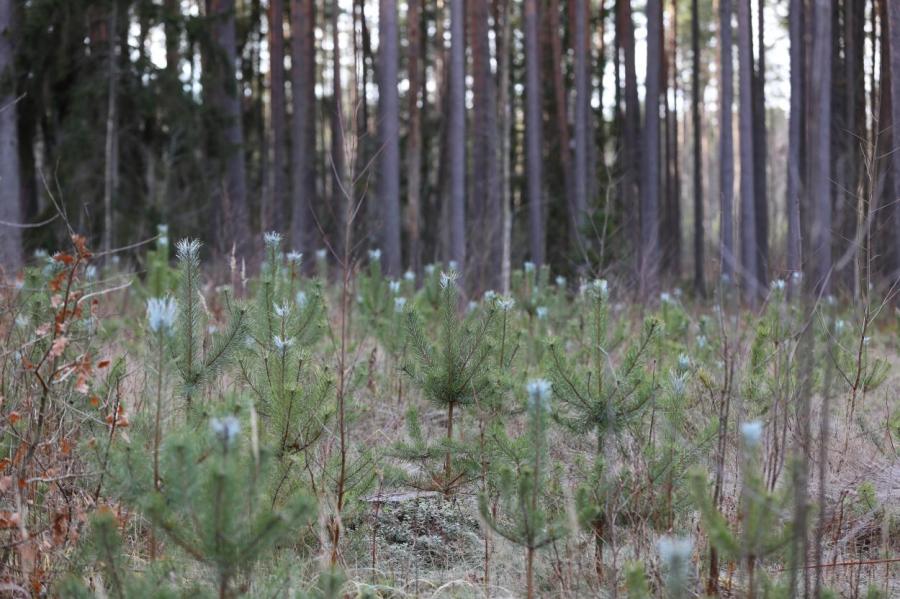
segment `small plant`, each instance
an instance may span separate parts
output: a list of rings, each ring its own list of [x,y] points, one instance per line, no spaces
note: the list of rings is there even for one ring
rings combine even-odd
[[[551,383],[544,379],[534,379],[527,384],[527,428],[524,435],[514,440],[497,439],[510,463],[500,469],[500,484],[502,517],[494,514],[485,495],[480,496],[479,506],[483,520],[494,531],[511,542],[524,548],[526,568],[526,596],[530,599],[535,596],[534,579],[534,556],[539,549],[564,536],[567,531],[562,521],[545,503],[545,485],[547,481],[548,460],[547,435],[550,419]]]
[[[222,333],[214,335],[208,350],[204,352],[205,333],[203,299],[200,289],[200,241],[184,239],[177,243],[177,257],[179,262],[180,278],[178,294],[177,351],[177,367],[182,380],[182,391],[189,419],[193,414],[192,400],[203,386],[208,383],[233,359],[240,342],[244,339],[247,323],[246,309],[236,305],[232,307],[230,317]]]
[[[488,372],[491,347],[488,333],[496,310],[492,308],[479,320],[459,315],[457,309],[459,297],[455,281],[456,272],[441,273],[441,300],[438,316],[440,324],[437,345],[429,341],[415,311],[407,311],[407,336],[416,363],[408,363],[403,369],[429,401],[446,410],[446,435],[441,451],[444,456],[443,473],[433,475],[427,485],[430,490],[436,490],[448,497],[459,486],[467,481],[467,471],[454,468],[454,425],[457,407],[470,405],[490,387]],[[433,456],[433,448],[427,448],[417,425],[410,428],[411,443],[398,445],[396,452],[401,458],[428,462]]]

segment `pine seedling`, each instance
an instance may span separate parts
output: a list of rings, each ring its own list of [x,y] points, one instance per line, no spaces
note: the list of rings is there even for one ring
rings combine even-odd
[[[61,580],[54,594],[68,599],[92,599],[98,596],[105,596],[114,599],[128,599],[132,597],[145,597],[155,599],[163,599],[203,595],[203,589],[188,584],[176,591],[167,580],[165,569],[159,566],[140,572],[131,570],[126,558],[117,518],[109,509],[102,508],[91,515],[89,533],[74,559],[74,569]],[[93,590],[88,588],[81,576],[75,573],[94,568],[101,576],[91,578]]]
[[[118,447],[111,467],[112,478],[122,500],[142,512],[160,538],[165,538],[169,547],[206,572],[208,581],[222,598],[236,595],[242,579],[249,579],[255,565],[269,556],[279,542],[296,536],[298,530],[311,521],[315,512],[313,500],[295,491],[285,495],[274,505],[264,482],[271,479],[272,452],[242,433],[242,422],[232,414],[209,419],[209,429],[199,431],[193,426],[187,425],[171,431],[161,449],[159,470],[162,483],[158,491],[154,487],[151,467],[142,451],[132,444]]]
[[[403,369],[430,402],[447,411],[446,435],[443,445],[444,465],[442,474],[433,477],[430,486],[448,496],[460,485],[467,481],[467,472],[454,468],[454,425],[457,408],[470,405],[490,387],[489,356],[492,350],[488,334],[496,311],[492,307],[480,319],[458,315],[458,292],[455,281],[456,272],[441,273],[441,299],[438,316],[440,325],[437,344],[428,341],[416,311],[411,310],[406,313],[408,341],[415,361],[406,363]],[[403,459],[431,460],[431,451],[422,453],[419,441],[411,437],[411,444],[397,446],[396,453]],[[411,434],[419,429],[410,429]]]
[[[485,524],[498,534],[511,542],[524,548],[526,568],[526,596],[530,599],[535,596],[534,579],[534,556],[539,549],[564,536],[566,531],[563,521],[547,509],[545,491],[549,458],[547,437],[550,420],[551,383],[544,379],[534,379],[527,384],[528,403],[527,408],[528,421],[525,435],[511,441],[497,439],[504,452],[510,459],[511,464],[501,468],[500,482],[502,518],[492,513],[487,495],[481,494],[479,502],[480,513]]]
[[[272,502],[277,503],[280,497],[294,486],[301,466],[308,463],[311,450],[321,437],[327,423],[334,413],[333,378],[329,373],[320,371],[311,362],[311,349],[321,336],[324,326],[325,309],[320,287],[309,290],[302,289],[298,277],[302,257],[295,252],[287,253],[284,265],[280,249],[280,236],[271,232],[265,236],[266,259],[263,264],[255,305],[244,347],[238,360],[242,376],[254,394],[256,409],[267,425],[262,428],[263,441],[271,446],[278,459],[278,466],[272,482]]]
[[[614,366],[608,348],[608,285],[603,279],[593,281],[586,290],[590,309],[588,319],[590,343],[585,365],[577,358],[571,359],[555,340],[550,342],[550,368],[554,392],[562,405],[555,416],[565,427],[580,434],[594,433],[597,440],[597,456],[595,468],[585,488],[579,492],[581,520],[594,531],[596,551],[596,568],[600,574],[605,527],[613,524],[605,521],[606,476],[603,471],[605,441],[613,442],[607,435],[616,435],[619,430],[638,417],[657,387],[646,367],[647,358],[660,337],[662,325],[656,318],[649,318],[645,321],[639,338],[628,348],[620,365]]]
[[[752,598],[758,596],[758,590],[768,585],[763,564],[765,560],[779,553],[788,545],[791,534],[791,523],[786,521],[781,514],[788,513],[791,499],[790,490],[786,489],[776,493],[767,490],[760,464],[760,448],[764,427],[758,420],[742,424],[743,455],[741,475],[740,524],[733,527],[717,508],[708,492],[705,472],[698,470],[692,474],[692,491],[693,499],[700,511],[704,528],[711,544],[723,555],[743,566],[747,579],[747,596]]]
[[[204,385],[211,383],[219,372],[231,361],[240,342],[244,337],[247,324],[246,310],[239,306],[233,306],[229,320],[223,332],[214,336],[208,350],[204,354],[204,320],[200,282],[200,241],[183,239],[176,245],[180,274],[178,295],[177,346],[177,367],[182,380],[182,393],[190,416],[192,406],[192,399]]]

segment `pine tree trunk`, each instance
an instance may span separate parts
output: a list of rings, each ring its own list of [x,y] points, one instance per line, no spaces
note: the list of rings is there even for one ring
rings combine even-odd
[[[635,280],[639,279],[641,259],[640,232],[640,200],[639,170],[641,162],[640,139],[640,105],[638,97],[635,61],[635,43],[631,4],[629,0],[617,0],[617,38],[621,51],[625,77],[624,86],[625,113],[624,124],[622,169],[623,203],[626,234],[635,257]]]
[[[291,83],[292,115],[291,130],[292,142],[291,165],[292,180],[291,199],[291,241],[295,249],[310,255],[313,249],[313,233],[314,221],[311,211],[318,201],[315,158],[315,48],[314,43],[315,13],[313,0],[291,0]]]
[[[752,83],[753,72],[752,35],[750,0],[738,0],[739,92],[740,99],[739,122],[740,161],[741,271],[742,290],[744,299],[749,305],[755,305],[760,293],[757,277],[758,273],[757,262],[759,252],[756,237],[756,209],[754,157]]]
[[[587,32],[590,13],[586,0],[574,0],[574,64],[575,96],[574,119],[574,163],[573,167],[574,217],[573,238],[576,264],[581,264],[586,261],[587,249],[584,233],[588,216],[588,161],[589,145],[593,140],[588,137],[592,130],[589,125],[590,97],[592,93],[588,69],[590,47]]]
[[[893,235],[895,258],[895,270],[892,278],[896,279],[897,275],[896,268],[900,267],[900,213],[900,206],[897,202],[900,197],[900,151],[896,151],[900,138],[900,7],[896,2],[888,1],[888,30],[890,37],[890,65],[891,73],[890,80],[892,115],[892,124],[891,137],[895,151],[892,152],[893,187]]]
[[[805,87],[804,16],[804,0],[791,0],[789,19],[790,51],[790,81],[791,97],[790,102],[787,177],[787,221],[788,225],[786,254],[789,279],[789,288],[792,295],[800,290],[796,288],[795,273],[801,273],[802,265],[800,218],[800,197],[803,192],[803,170],[802,145],[805,138],[804,121]]]
[[[572,144],[569,123],[566,82],[564,73],[565,61],[562,46],[564,31],[561,26],[559,0],[550,0],[546,5],[545,42],[549,44],[549,56],[542,57],[546,62],[544,66],[551,74],[553,94],[553,105],[556,118],[556,127],[548,132],[547,137],[556,136],[558,140],[557,150],[562,178],[565,212],[567,218],[569,239],[574,246],[577,227],[572,155]]]
[[[811,234],[811,254],[813,262],[813,287],[817,291],[829,294],[831,285],[832,252],[831,239],[832,220],[830,156],[831,148],[830,122],[831,118],[832,0],[813,0],[813,10],[814,32],[812,40],[810,105],[809,125],[811,138],[810,157],[810,196],[814,213]]]
[[[694,265],[694,291],[700,298],[705,297],[704,264],[704,218],[702,172],[702,143],[700,110],[701,106],[700,69],[699,14],[698,0],[691,0],[692,92],[691,104],[692,108],[693,160],[693,208],[694,228],[693,243]]]
[[[450,259],[455,260],[462,268],[466,263],[466,168],[465,125],[465,73],[464,0],[450,0],[450,24],[451,34],[448,115],[448,140],[450,192],[450,238],[449,243]]]
[[[118,3],[113,1],[109,17],[108,80],[107,111],[106,124],[104,190],[104,223],[102,239],[102,247],[107,256],[112,249],[113,227],[113,208],[116,194],[118,173],[117,128],[117,105],[118,71],[116,42],[119,29],[118,24]]]
[[[246,187],[246,174],[241,103],[238,83],[235,74],[237,59],[234,0],[209,0],[208,14],[212,23],[212,38],[218,46],[218,55],[207,63],[207,67],[215,81],[208,100],[224,121],[221,133],[225,148],[219,181],[215,182],[218,212],[215,216],[221,224],[219,245],[228,250],[233,246],[238,257],[253,260],[253,242],[250,229]]]
[[[22,229],[16,226],[24,221],[20,199],[20,171],[17,126],[17,110],[15,94],[6,84],[0,88],[0,170],[0,180],[3,184],[4,193],[0,194],[0,260],[0,266],[6,275],[11,277],[21,268],[24,259],[22,245]],[[0,0],[0,74],[3,78],[10,77],[14,64],[14,52],[13,39],[15,8],[13,0]]]
[[[721,91],[719,112],[720,130],[720,193],[721,197],[720,208],[720,233],[721,237],[720,248],[721,272],[724,284],[729,285],[734,284],[734,276],[737,263],[734,245],[733,205],[734,201],[734,161],[732,109],[733,105],[733,44],[732,27],[733,9],[731,0],[720,0],[719,7],[721,45],[720,52]]]
[[[752,79],[753,123],[754,182],[755,204],[755,235],[757,247],[757,280],[763,289],[767,286],[769,277],[768,224],[768,186],[767,165],[768,153],[767,146],[768,140],[766,120],[765,93],[766,69],[764,37],[764,10],[765,0],[758,0],[757,25],[757,39],[758,57],[755,74]]]
[[[472,194],[469,205],[472,209],[470,230],[476,233],[470,241],[469,268],[469,289],[475,292],[499,287],[502,251],[502,217],[500,179],[497,150],[497,110],[495,82],[490,68],[489,23],[490,9],[488,0],[468,0],[470,15],[470,34],[473,69],[473,115],[472,172],[473,188],[479,192]]]
[[[526,183],[529,212],[529,240],[531,261],[538,267],[542,266],[545,260],[545,232],[543,212],[542,177],[542,132],[539,21],[538,0],[524,0],[525,71],[525,103]]]
[[[269,31],[271,132],[269,139],[271,145],[270,182],[270,195],[268,221],[270,230],[282,230],[285,222],[285,210],[287,202],[287,141],[285,93],[284,42],[284,0],[270,0],[269,9]]]
[[[647,39],[646,110],[643,141],[640,229],[641,255],[639,274],[639,295],[643,301],[648,301],[655,294],[659,287],[660,245],[659,211],[660,189],[660,131],[659,100],[663,54],[661,45],[662,29],[660,0],[648,0],[646,9],[647,25]]]
[[[343,91],[341,79],[341,54],[339,30],[340,6],[338,0],[332,2],[332,42],[333,46],[332,67],[332,108],[330,125],[331,129],[331,158],[333,185],[332,208],[335,212],[335,233],[332,246],[339,260],[344,263],[346,251],[350,248],[351,241],[349,237],[350,213],[353,197],[352,183],[347,179],[345,138],[343,112]]]
[[[498,101],[501,113],[501,139],[500,144],[501,166],[501,192],[503,223],[502,239],[500,289],[504,294],[508,293],[511,271],[512,197],[511,175],[512,171],[511,149],[512,127],[512,110],[510,94],[511,72],[511,60],[510,43],[512,34],[509,7],[510,0],[499,0],[498,18],[500,23],[497,45],[499,85]]]
[[[422,89],[419,57],[424,47],[421,41],[420,29],[421,23],[421,0],[408,0],[407,17],[408,43],[407,66],[409,84],[408,99],[408,127],[406,151],[407,193],[406,227],[409,244],[409,262],[411,270],[418,275],[422,272],[420,235],[421,207],[421,148],[422,144],[421,115],[419,100]]]
[[[378,67],[379,89],[379,142],[378,201],[381,211],[382,240],[385,272],[388,276],[397,277],[401,274],[400,210],[399,101],[398,88],[398,33],[396,0],[380,0],[378,28],[379,36],[379,63]]]

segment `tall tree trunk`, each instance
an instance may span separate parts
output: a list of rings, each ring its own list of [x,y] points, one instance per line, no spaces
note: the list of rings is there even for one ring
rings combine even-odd
[[[419,56],[424,48],[420,36],[421,20],[421,0],[408,0],[407,19],[408,41],[407,67],[409,84],[408,101],[408,133],[406,149],[407,193],[406,227],[409,244],[409,258],[410,268],[418,275],[422,270],[420,234],[421,226],[421,149],[422,143],[421,120],[421,112],[419,108],[419,100],[422,89]]]
[[[691,33],[692,55],[692,96],[691,101],[692,107],[693,161],[693,208],[694,228],[693,243],[694,265],[694,291],[700,297],[705,297],[704,264],[704,225],[702,167],[702,143],[700,110],[701,106],[699,25],[699,13],[698,0],[691,0]]]
[[[733,44],[732,27],[733,9],[731,0],[720,0],[719,7],[721,45],[720,52],[721,91],[719,112],[720,128],[720,157],[719,161],[720,173],[720,232],[721,236],[720,249],[721,271],[724,282],[728,285],[734,283],[734,274],[737,264],[734,243],[733,207],[734,193],[734,161],[732,109],[733,105],[733,60],[732,56]]]
[[[646,108],[643,142],[641,204],[641,256],[639,274],[639,294],[643,301],[648,301],[659,288],[660,242],[659,211],[660,187],[660,122],[659,107],[660,85],[660,71],[663,59],[661,40],[662,35],[661,8],[660,0],[648,0],[646,9],[647,27],[647,37]]]
[[[20,198],[20,171],[17,126],[17,110],[15,94],[7,83],[0,88],[0,185],[4,191],[0,195],[0,267],[9,278],[20,269],[24,259],[23,254],[21,228],[17,226],[23,223],[23,213]],[[11,81],[15,55],[13,40],[15,13],[14,0],[0,0],[0,76],[6,81]]]
[[[813,12],[814,32],[812,41],[810,105],[809,125],[812,138],[810,173],[810,194],[814,212],[811,236],[811,255],[813,259],[813,284],[816,291],[829,293],[832,262],[832,248],[831,244],[832,214],[830,171],[831,136],[830,131],[831,114],[832,10],[832,0],[813,0]]]
[[[498,17],[500,24],[496,48],[498,59],[499,90],[498,101],[500,107],[501,129],[500,147],[501,163],[501,192],[503,223],[502,239],[500,288],[504,294],[508,292],[511,272],[512,198],[512,190],[511,175],[512,171],[511,150],[512,126],[512,101],[510,97],[511,73],[511,56],[510,45],[512,38],[510,10],[510,0],[499,0]]]
[[[212,21],[212,36],[218,46],[218,53],[210,59],[212,75],[215,79],[209,100],[224,120],[222,135],[225,146],[224,161],[221,166],[220,179],[215,184],[219,210],[217,216],[221,225],[219,246],[228,250],[233,243],[238,256],[252,258],[253,251],[246,191],[246,174],[241,104],[235,72],[237,61],[234,0],[208,0],[208,15]]]
[[[574,0],[575,17],[574,32],[574,75],[575,85],[574,134],[575,138],[573,174],[574,210],[574,241],[577,264],[583,264],[587,256],[587,250],[584,234],[588,216],[588,164],[589,142],[594,141],[588,137],[592,130],[589,125],[590,97],[592,93],[589,74],[589,58],[590,46],[587,33],[589,22],[589,9],[586,0]]]
[[[465,131],[465,71],[464,0],[450,0],[450,26],[451,34],[448,115],[448,138],[450,197],[450,258],[463,267],[466,259],[466,162]]]
[[[668,37],[669,46],[664,49],[663,106],[665,117],[666,176],[665,209],[665,231],[661,231],[663,254],[661,258],[669,275],[676,280],[681,277],[681,220],[678,133],[678,110],[677,101],[678,97],[677,46],[677,0],[671,0],[671,25]],[[671,90],[672,101],[669,100]]]
[[[803,191],[803,178],[804,164],[802,148],[805,137],[804,125],[805,85],[805,54],[804,50],[805,8],[805,0],[791,0],[789,19],[790,51],[790,103],[787,175],[787,220],[788,226],[786,256],[789,276],[789,288],[792,295],[800,290],[796,288],[795,273],[801,273],[802,265],[800,218],[801,195]]]
[[[495,81],[490,67],[489,25],[490,9],[489,0],[468,0],[471,13],[471,49],[473,61],[473,115],[475,131],[473,132],[472,163],[473,187],[480,192],[473,195],[474,213],[470,218],[477,235],[470,240],[470,245],[477,257],[470,252],[469,262],[475,278],[470,288],[475,291],[497,287],[500,283],[502,248],[502,217],[500,179],[497,150],[497,111]]]
[[[271,146],[271,157],[270,196],[267,229],[280,230],[284,227],[287,198],[287,141],[285,95],[284,42],[284,0],[270,0],[269,9],[269,32],[271,133],[269,139]]]
[[[381,222],[385,273],[395,278],[401,274],[400,205],[399,109],[398,78],[398,33],[396,0],[380,0],[378,28],[379,34],[379,63],[378,67],[379,89],[379,130],[380,154],[378,178],[378,200],[381,211]]]
[[[765,94],[766,69],[764,35],[764,14],[765,0],[758,0],[757,25],[757,39],[758,57],[755,73],[752,80],[753,124],[754,181],[755,235],[758,250],[756,278],[763,288],[767,285],[769,276],[768,221],[768,187],[767,164],[768,154],[767,145],[768,141],[766,119]]]
[[[548,132],[548,137],[555,135],[558,140],[557,150],[559,158],[559,165],[562,177],[565,212],[568,225],[569,239],[574,243],[577,228],[572,156],[572,148],[569,121],[566,81],[564,70],[566,63],[561,42],[564,34],[560,19],[560,0],[549,0],[546,4],[545,37],[544,42],[549,45],[549,56],[542,56],[544,69],[550,70],[556,121],[556,127]]]
[[[524,0],[525,74],[525,116],[527,193],[529,209],[529,238],[531,259],[539,268],[545,262],[545,232],[543,212],[542,179],[542,122],[541,99],[539,25],[538,0]]]
[[[751,305],[755,304],[760,294],[757,263],[759,251],[756,236],[755,184],[752,91],[753,66],[751,13],[750,0],[738,0],[739,89],[740,103],[739,118],[740,154],[741,270],[742,287],[744,299]]]
[[[638,97],[635,58],[635,43],[631,4],[630,0],[616,0],[617,40],[621,49],[625,77],[624,86],[625,112],[623,135],[622,179],[623,193],[622,203],[624,208],[625,227],[628,240],[635,245],[631,248],[635,258],[635,280],[639,280],[641,255],[640,238],[640,200],[639,170],[641,162],[640,139],[640,106]]]
[[[104,194],[104,224],[102,238],[102,249],[108,255],[112,248],[113,230],[113,209],[117,189],[118,171],[118,151],[117,106],[118,72],[117,35],[119,30],[118,21],[118,2],[112,2],[109,18],[108,81],[105,151]]]
[[[292,110],[291,132],[292,140],[291,167],[292,180],[291,193],[291,240],[295,249],[309,255],[313,249],[315,237],[313,233],[315,225],[312,211],[318,200],[316,180],[315,135],[315,48],[314,44],[315,10],[314,0],[291,0],[291,88]]]
[[[888,1],[888,32],[890,36],[890,66],[891,72],[890,83],[892,114],[892,124],[891,135],[893,151],[892,155],[893,193],[891,197],[893,208],[893,215],[895,263],[895,269],[900,266],[900,212],[900,151],[896,150],[900,140],[900,7],[896,2]],[[897,275],[896,269],[893,274],[894,279]]]
[[[181,21],[180,9],[178,0],[164,0],[163,9],[166,55],[166,72],[173,81],[177,81],[179,74],[179,61],[180,53],[179,49],[180,37],[180,19]]]
[[[339,261],[343,262],[346,252],[350,249],[346,244],[350,241],[348,228],[353,197],[353,190],[351,182],[347,180],[343,107],[343,91],[341,79],[341,54],[339,28],[340,5],[338,0],[332,0],[332,43],[333,47],[332,66],[332,109],[330,125],[331,129],[331,162],[333,183],[332,202],[332,209],[335,213],[335,234],[333,238],[332,247]]]

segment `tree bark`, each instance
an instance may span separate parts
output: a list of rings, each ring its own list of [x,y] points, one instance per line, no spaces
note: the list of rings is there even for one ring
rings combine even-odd
[[[896,267],[900,267],[900,219],[900,175],[900,151],[896,151],[900,138],[900,7],[896,2],[888,1],[888,30],[890,37],[890,63],[891,75],[890,80],[892,115],[892,123],[891,138],[893,142],[892,162],[893,178],[893,193],[892,197],[893,211],[895,265],[894,278],[897,273]]]
[[[720,126],[720,220],[720,249],[721,271],[723,282],[727,285],[733,284],[736,259],[734,244],[733,206],[734,196],[734,160],[732,111],[733,105],[733,59],[732,54],[733,44],[732,27],[733,9],[731,0],[720,0],[719,9],[721,46],[720,55],[721,88],[719,114]]]
[[[451,34],[448,115],[448,137],[450,200],[450,259],[456,261],[461,267],[465,265],[466,257],[466,162],[465,131],[465,69],[464,0],[450,0],[450,24]]]
[[[621,49],[625,80],[624,85],[625,114],[623,131],[622,184],[625,227],[629,242],[635,244],[632,248],[635,259],[635,280],[639,279],[640,259],[640,188],[638,175],[641,162],[640,139],[640,106],[638,97],[635,61],[635,43],[631,4],[629,0],[617,0],[617,40]]]
[[[419,56],[424,48],[421,39],[420,29],[421,23],[421,0],[408,0],[407,19],[408,43],[407,66],[409,84],[408,99],[408,128],[406,150],[407,196],[406,227],[409,246],[409,261],[411,270],[418,275],[422,272],[420,234],[421,208],[421,148],[422,144],[421,113],[419,106],[420,92],[422,88],[421,79],[421,68],[419,64]]]
[[[757,264],[759,251],[756,236],[756,209],[754,157],[752,81],[753,73],[752,34],[750,7],[751,0],[738,0],[739,89],[740,101],[739,119],[740,157],[741,271],[743,297],[748,304],[754,305],[760,293]]]
[[[574,163],[573,167],[574,217],[573,237],[576,260],[579,265],[586,261],[587,249],[584,233],[588,217],[588,157],[591,128],[589,124],[590,98],[592,92],[588,69],[590,47],[587,32],[588,23],[590,15],[586,0],[574,0],[575,17],[574,34],[574,64],[575,96],[574,119]]]
[[[332,42],[333,46],[332,67],[332,90],[331,137],[331,159],[333,187],[332,198],[332,208],[335,212],[335,234],[333,238],[332,246],[339,261],[344,262],[350,240],[349,236],[350,212],[353,199],[353,184],[347,180],[346,167],[347,158],[345,144],[343,109],[343,89],[341,79],[341,54],[339,28],[340,6],[338,0],[334,0],[332,6]]]
[[[646,109],[643,140],[642,173],[640,228],[641,251],[640,255],[639,284],[639,295],[643,301],[648,301],[659,288],[660,239],[659,214],[660,184],[660,119],[659,115],[660,73],[663,57],[661,44],[662,30],[660,0],[648,0],[646,9],[647,27],[647,38]]]
[[[472,171],[473,187],[480,192],[472,198],[475,210],[470,220],[473,225],[470,229],[477,232],[477,237],[470,240],[470,246],[478,256],[476,261],[471,253],[469,260],[476,280],[469,290],[480,291],[490,288],[497,288],[500,284],[502,249],[502,216],[500,178],[497,149],[497,116],[496,85],[490,66],[489,24],[490,12],[489,0],[468,0],[468,6],[471,12],[471,48],[473,63],[473,118],[474,126],[472,150]]]
[[[512,37],[509,5],[511,0],[499,0],[498,19],[500,23],[498,30],[496,50],[498,55],[499,87],[498,100],[500,108],[501,128],[500,148],[501,162],[501,195],[503,222],[501,259],[500,291],[508,294],[511,271],[512,200],[512,187],[511,176],[512,170],[511,149],[512,127],[512,101],[510,95],[511,71],[511,58],[510,45]]]
[[[693,158],[693,207],[694,229],[693,242],[694,264],[694,290],[698,297],[705,297],[704,264],[704,219],[702,171],[702,143],[700,110],[701,106],[700,65],[699,23],[699,13],[698,0],[691,0],[692,92],[691,106],[692,110]]]
[[[810,194],[814,212],[811,235],[811,254],[813,261],[813,285],[816,292],[829,293],[831,286],[832,251],[831,242],[832,214],[830,172],[831,137],[830,128],[831,116],[832,0],[813,0],[814,35],[812,41],[810,105],[809,125],[812,138],[810,157]]]
[[[755,235],[757,247],[757,280],[763,289],[767,286],[769,277],[768,222],[768,184],[767,167],[768,151],[767,146],[768,140],[766,118],[765,95],[766,67],[764,37],[764,12],[765,0],[758,0],[757,25],[757,48],[758,56],[755,73],[752,79],[753,125],[754,181]]]
[[[393,278],[401,275],[400,199],[399,113],[398,74],[398,33],[396,0],[379,0],[379,63],[378,67],[379,89],[379,130],[380,154],[378,178],[378,200],[381,211],[381,223],[385,273]]]
[[[292,140],[291,167],[292,182],[291,191],[291,240],[295,249],[309,255],[313,249],[314,229],[313,208],[317,203],[318,197],[316,181],[315,140],[315,48],[314,44],[315,10],[314,0],[291,0],[291,88],[292,110],[291,132]]]
[[[525,74],[525,94],[526,184],[529,210],[529,240],[531,260],[538,268],[545,262],[545,232],[543,212],[542,179],[542,128],[540,60],[539,19],[537,0],[524,0]]]
[[[6,275],[11,277],[23,266],[22,229],[16,225],[23,224],[23,212],[20,200],[20,168],[17,129],[17,110],[15,94],[8,84],[0,87],[0,187],[3,191],[0,195],[0,253],[0,266]],[[0,0],[0,76],[11,81],[15,55],[13,39],[15,12],[14,0]]]
[[[287,142],[285,92],[284,46],[284,0],[270,0],[269,9],[269,32],[271,133],[269,139],[271,145],[270,180],[270,197],[267,218],[267,230],[282,230],[285,222],[285,210],[287,202]]]
[[[118,2],[113,2],[110,10],[109,21],[108,76],[108,83],[104,172],[104,224],[102,238],[102,248],[108,257],[112,249],[113,227],[113,209],[117,189],[118,169],[117,93],[118,85],[117,35],[119,30],[118,23]]]
[[[234,0],[208,0],[208,15],[212,22],[212,37],[218,47],[216,55],[211,57],[209,70],[215,80],[208,100],[224,121],[221,133],[225,146],[220,179],[215,183],[219,221],[222,225],[220,229],[220,245],[223,250],[230,250],[233,243],[237,255],[242,258],[253,259],[253,246],[250,228],[246,189],[246,174],[241,104],[235,73],[237,59]]]
[[[805,8],[805,0],[791,0],[789,19],[790,53],[790,102],[787,174],[787,219],[788,227],[786,252],[789,290],[792,295],[799,291],[794,274],[801,273],[802,261],[800,218],[801,195],[803,191],[803,169],[802,147],[805,136],[804,126],[805,84],[805,54],[804,50]]]

